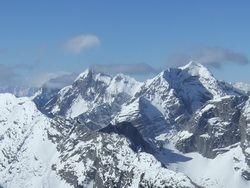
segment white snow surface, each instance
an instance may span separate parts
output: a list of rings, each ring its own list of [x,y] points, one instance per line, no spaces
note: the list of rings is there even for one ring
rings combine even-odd
[[[137,186],[143,174],[144,181],[141,183],[148,183],[160,187],[167,185],[183,187],[194,187],[190,180],[182,173],[177,173],[162,167],[160,162],[155,159],[152,155],[143,152],[137,153],[133,152],[129,146],[129,143],[123,139],[119,141],[125,144],[117,143],[119,139],[117,135],[113,134],[110,135],[111,142],[104,146],[100,136],[96,138],[96,142],[89,141],[83,142],[79,142],[74,148],[68,141],[67,151],[61,151],[64,153],[59,153],[55,144],[48,140],[47,130],[52,135],[58,135],[57,131],[51,127],[51,120],[46,117],[37,110],[35,104],[28,98],[17,98],[10,94],[0,94],[0,151],[0,186],[7,188],[20,187],[24,188],[43,187],[50,188],[72,187],[57,175],[58,170],[68,166],[69,169],[74,171],[74,174],[77,175],[79,183],[87,179],[85,175],[93,166],[94,162],[85,157],[85,162],[80,162],[82,155],[72,155],[77,151],[88,151],[90,148],[97,152],[97,156],[101,157],[101,163],[109,165],[116,165],[112,162],[113,157],[119,159],[119,163],[117,164],[117,168],[123,170],[131,171],[133,175],[132,183],[129,187],[133,188]],[[101,175],[105,182],[110,177],[115,179],[114,174],[106,173]],[[59,159],[61,155],[72,156],[63,162]],[[93,187],[93,180],[85,184],[86,187]],[[112,155],[102,156],[102,153],[108,150]],[[77,138],[75,133],[70,135],[69,140]],[[54,164],[57,170],[51,170]]]
[[[185,72],[186,70],[191,76],[196,77],[200,78],[199,79],[199,80],[208,92],[210,92],[213,96],[215,98],[221,97],[226,95],[226,94],[221,87],[218,82],[212,74],[207,68],[200,64],[192,61],[185,66],[178,68]]]
[[[205,67],[200,64],[196,63],[193,61],[190,62],[184,66],[179,68],[182,70],[188,70],[188,73],[193,76],[198,76],[206,78],[211,78],[212,76],[212,75]]]
[[[132,96],[137,92],[140,87],[141,87],[142,83],[135,80],[135,79],[128,76],[120,73],[121,74],[118,74],[113,78],[109,84],[108,88],[107,89],[107,93],[111,95],[115,95],[119,93],[124,92]]]
[[[204,157],[197,153],[192,153],[184,154],[178,151],[172,146],[169,145],[168,148],[173,150],[174,152],[192,159],[184,162],[173,163],[169,164],[168,168],[175,171],[184,173],[190,177],[194,183],[203,187],[216,188],[233,188],[237,187],[244,188],[250,188],[250,182],[244,179],[241,174],[242,170],[248,169],[247,164],[246,166],[245,159],[241,147],[237,145],[229,151],[225,153],[219,155],[214,159],[209,159]]]
[[[85,70],[83,73],[82,73],[76,78],[75,82],[78,80],[84,79],[90,74],[94,74],[94,79],[98,81],[101,81],[108,84],[109,82],[110,84],[111,78],[111,77],[107,75],[102,73],[96,72],[90,69]]]
[[[92,104],[87,102],[83,99],[81,95],[78,95],[77,98],[76,97],[71,105],[71,108],[68,109],[66,115],[66,117],[74,118],[85,112],[86,112],[90,109],[92,108]]]
[[[10,94],[0,94],[0,152],[0,185],[5,188],[22,187],[68,187],[63,180],[60,179],[51,169],[51,164],[57,160],[57,152],[55,146],[47,139],[46,130],[50,124],[48,119],[36,109],[35,104],[27,98],[17,98]]]

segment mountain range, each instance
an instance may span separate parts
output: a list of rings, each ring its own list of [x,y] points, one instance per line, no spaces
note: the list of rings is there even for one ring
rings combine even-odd
[[[121,74],[112,77],[103,73],[88,69],[79,75],[72,84],[61,89],[40,88],[32,97],[17,97],[10,93],[0,94],[0,187],[6,188],[13,187],[72,187],[79,188],[126,187],[153,188],[166,187],[181,188],[201,187],[215,188],[223,187],[232,188],[237,187],[246,188],[250,187],[250,109],[249,88],[244,84],[232,84],[217,80],[207,68],[193,61],[182,67],[167,69],[153,78],[143,82],[139,82],[128,76]]]

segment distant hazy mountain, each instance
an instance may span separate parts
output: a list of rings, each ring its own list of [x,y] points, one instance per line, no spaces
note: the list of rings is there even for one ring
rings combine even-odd
[[[244,92],[249,94],[250,90],[250,84],[239,82],[237,83],[233,83],[232,85],[236,88],[242,91],[244,91]]]
[[[30,96],[34,95],[34,94],[37,90],[39,88],[28,86],[0,86],[0,93],[11,93],[18,97],[22,97],[26,96],[30,97]]]

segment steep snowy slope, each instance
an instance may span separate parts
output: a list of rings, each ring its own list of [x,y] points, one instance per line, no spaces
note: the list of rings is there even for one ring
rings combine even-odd
[[[48,109],[54,114],[61,115],[74,118],[83,113],[91,109],[95,105],[102,103],[102,98],[99,98],[100,95],[101,97],[111,81],[111,77],[107,75],[101,73],[97,73],[89,69],[84,72],[78,76],[78,77],[72,85],[73,86],[68,86],[62,89],[55,98],[54,97],[46,107],[48,111]]]
[[[181,173],[177,173],[162,167],[161,163],[151,155],[140,150],[136,151],[130,146],[135,145],[139,148],[143,146],[137,142],[133,143],[133,139],[126,137],[122,130],[127,128],[127,124],[121,127],[120,132],[100,132],[90,131],[86,128],[75,121],[62,118],[49,119],[36,109],[35,105],[29,98],[17,98],[10,94],[0,94],[0,153],[0,186],[5,188],[14,187],[25,187],[29,188],[38,187],[51,187],[55,188],[64,187],[94,187],[98,188],[109,187],[177,187],[181,188],[188,187],[195,187],[188,177]]]
[[[61,186],[65,187],[66,182],[60,179],[55,173],[51,171],[51,163],[58,155],[55,146],[47,138],[46,130],[50,124],[48,118],[47,118],[37,110],[35,104],[27,98],[17,98],[10,94],[0,94],[0,152],[0,183],[4,188],[13,187],[52,187]]]
[[[177,163],[173,163],[173,162],[168,165],[168,168],[175,171],[182,172],[189,176],[192,180],[194,182],[199,185],[202,185],[202,187],[215,188],[233,188],[237,187],[246,188],[250,187],[250,182],[245,179],[245,175],[246,169],[249,169],[245,162],[245,156],[243,155],[241,147],[237,144],[231,147],[225,148],[229,151],[219,154],[213,159],[209,159],[195,152],[193,152],[186,154],[179,153],[173,146],[172,150],[178,154],[182,154],[183,156],[192,159],[185,161],[181,161]]]
[[[56,88],[57,89],[48,88],[45,83],[42,87],[37,90],[37,91],[34,95],[30,97],[32,101],[34,101],[38,109],[42,112],[47,115],[50,115],[45,111],[44,106],[61,90]]]
[[[138,95],[142,95],[148,98],[155,98],[151,95],[155,95],[155,91],[159,95],[158,98],[162,98],[163,102],[167,100],[161,96],[166,96],[170,95],[175,96],[182,105],[184,105],[185,109],[188,110],[188,113],[191,114],[200,107],[208,100],[219,97],[224,96],[227,94],[220,85],[219,83],[213,76],[205,67],[200,64],[198,64],[191,62],[183,67],[178,68],[174,69],[171,68],[161,73],[156,77],[151,80],[145,84],[145,88],[149,88],[148,91],[141,91]]]
[[[201,65],[192,62],[185,66],[175,69],[170,69],[163,72],[151,80],[147,81],[135,95],[131,102],[124,105],[121,111],[113,121],[114,124],[118,122],[129,121],[133,123],[142,134],[145,139],[151,144],[155,151],[155,157],[163,163],[170,167],[176,166],[175,170],[182,171],[196,179],[195,183],[209,187],[233,187],[239,183],[244,187],[249,187],[248,181],[250,176],[248,162],[249,164],[249,157],[248,153],[249,147],[249,141],[247,129],[246,117],[248,107],[246,102],[247,98],[244,94],[238,91],[222,82],[217,81],[207,69]],[[188,171],[192,167],[188,164],[199,164],[199,160],[203,161],[200,164],[209,169],[210,173],[205,173],[201,176],[198,172],[193,174]],[[202,153],[203,157],[198,154],[184,154],[176,155],[168,150],[173,150],[178,153],[175,148],[167,143],[177,139],[175,145],[181,151],[185,153],[196,152]],[[225,174],[217,177],[212,175],[212,169],[217,165],[220,170],[230,170]],[[230,168],[225,168],[223,160],[237,161],[230,164]],[[232,179],[231,186],[225,181],[228,179]],[[233,155],[237,145],[237,158]],[[210,181],[198,181],[202,179],[205,180],[210,179]],[[172,156],[173,160],[169,160],[169,156]],[[180,161],[183,165],[179,166]],[[190,167],[187,170],[186,165]],[[211,160],[207,158],[215,158]]]
[[[60,152],[60,165],[53,165],[53,170],[68,182],[75,187],[96,187],[100,188],[105,187],[168,187],[195,187],[191,182],[184,174],[175,172],[162,167],[161,163],[155,159],[152,155],[139,150],[137,154],[131,147],[133,145],[133,139],[128,139],[126,134],[119,133],[110,131],[109,133],[105,131],[100,132],[90,131],[83,126],[76,123],[66,122],[62,119],[56,119],[52,124],[52,128],[49,132],[49,138],[56,144],[58,149]],[[121,129],[126,129],[129,124],[124,124]],[[136,147],[142,147],[140,144]]]
[[[250,168],[250,99],[248,99],[243,108],[242,116],[240,120],[242,124],[240,131],[241,133],[241,146],[243,150],[244,154],[246,158],[246,162]],[[245,174],[246,177],[247,175],[247,178],[250,182],[250,169]]]
[[[169,69],[161,73],[154,78],[145,82],[134,96],[131,101],[125,104],[118,115],[114,118],[113,123],[131,120],[137,126],[145,132],[153,133],[150,135],[146,135],[146,137],[159,134],[161,132],[167,132],[173,129],[178,129],[183,126],[190,118],[194,112],[204,105],[207,101],[228,95],[228,93],[233,94],[238,96],[239,94],[234,91],[229,89],[225,90],[221,85],[205,67],[199,64],[192,62],[186,65],[186,66],[174,69]]]

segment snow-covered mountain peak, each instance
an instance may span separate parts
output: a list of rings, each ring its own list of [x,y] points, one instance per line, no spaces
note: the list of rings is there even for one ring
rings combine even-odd
[[[219,82],[212,74],[208,69],[201,64],[191,61],[191,62],[184,66],[178,68],[178,72],[177,70],[173,71],[178,78],[178,82],[179,81],[181,85],[185,85],[187,90],[188,90],[192,93],[204,93],[205,95],[209,94],[212,98],[216,98],[224,96],[227,94],[221,86]],[[195,91],[195,90],[199,90],[200,91]]]
[[[198,67],[196,68],[201,67],[205,67],[199,63],[198,63],[194,61],[191,61],[185,65],[181,67],[178,68],[183,69],[188,69]]]
[[[89,68],[87,69],[83,72],[80,74],[79,75],[76,79],[77,80],[81,78],[84,78],[85,77],[92,72],[94,72]]]
[[[184,66],[176,68],[169,68],[162,72],[154,78],[150,80],[157,79],[159,79],[164,82],[164,80],[168,81],[169,83],[180,82],[184,82],[188,81],[188,82],[196,80],[201,80],[199,81],[206,80],[211,80],[216,81],[216,80],[210,71],[205,67],[201,64],[191,61],[191,62]]]
[[[113,79],[114,80],[117,82],[121,81],[122,80],[135,80],[135,79],[129,76],[122,73],[118,73]]]
[[[122,105],[130,100],[134,94],[138,91],[142,84],[134,79],[128,76],[122,74],[118,74],[113,78],[110,76],[100,72],[94,70],[88,69],[86,71],[79,75],[72,85],[61,89],[43,108],[46,114],[49,114],[53,116],[58,115],[62,115],[68,118],[78,118],[81,123],[86,124],[89,128],[94,130],[98,129],[103,126],[107,126],[111,119],[111,115],[113,115],[120,111]]]
[[[104,82],[104,83],[109,84],[112,78],[108,75],[101,72],[98,72],[89,68],[87,70],[82,73],[76,78],[75,82],[79,81],[80,80],[92,80]]]
[[[161,106],[167,101],[176,101],[177,107],[178,105],[186,107],[184,109],[188,110],[188,113],[191,114],[202,106],[205,102],[209,100],[227,95],[226,91],[222,88],[220,84],[206,68],[202,65],[194,62],[190,62],[190,63],[183,67],[175,68],[170,68],[164,71],[159,74],[154,78],[145,82],[141,89],[135,96],[142,96],[146,97],[150,101],[159,101],[156,103]],[[155,102],[153,106],[158,106]],[[180,107],[181,110],[184,107]],[[162,111],[159,107],[157,108]],[[171,102],[168,103],[171,104]]]
[[[202,64],[194,62],[195,61],[192,61],[190,62],[186,65],[182,67],[180,67],[178,68],[184,71],[186,71],[192,76],[197,76],[205,78],[209,78],[213,77],[212,73],[205,67]]]
[[[130,80],[135,82],[137,81],[133,78],[127,75],[124,75],[123,73],[119,73],[112,79],[116,82],[120,82],[121,80],[125,81]]]
[[[140,87],[141,87],[142,83],[135,80],[135,79],[121,73],[119,73],[113,78],[108,88],[108,91],[112,94],[121,93],[119,92],[124,92],[132,96],[137,92]]]

